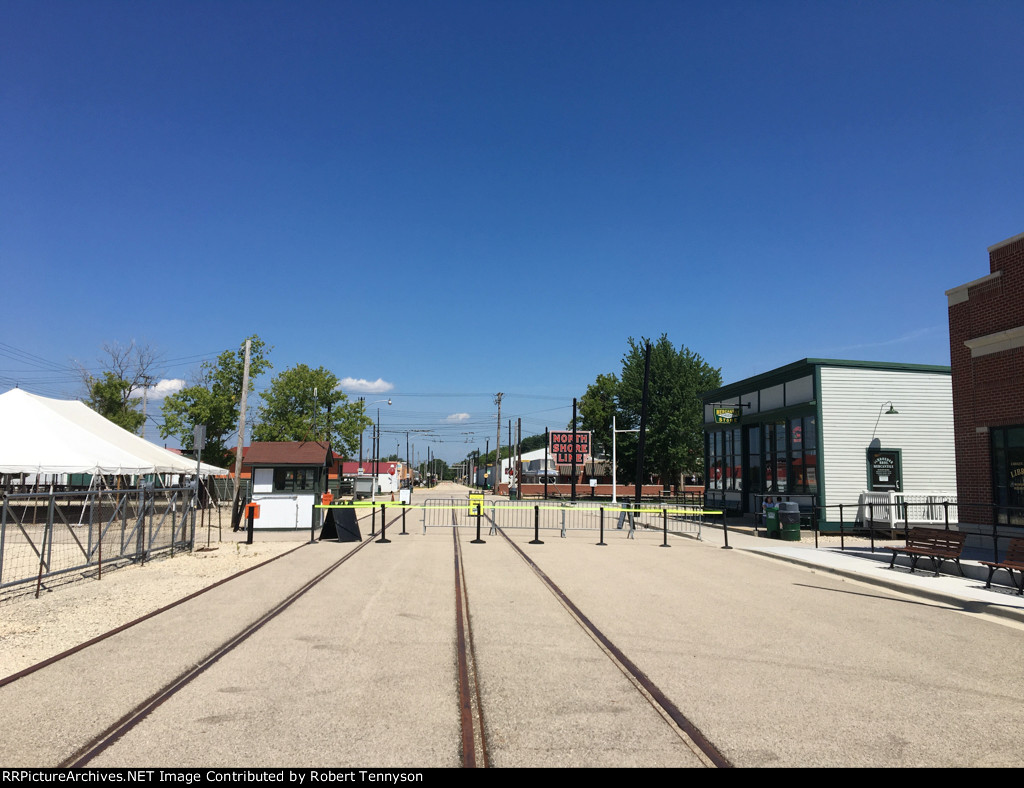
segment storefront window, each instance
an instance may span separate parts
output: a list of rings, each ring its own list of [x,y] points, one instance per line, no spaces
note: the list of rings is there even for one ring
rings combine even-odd
[[[709,489],[722,490],[742,490],[742,448],[740,430],[736,429],[716,431],[708,435],[708,456],[709,466],[708,483]]]
[[[758,492],[762,489],[763,480],[761,471],[760,434],[760,427],[754,426],[748,428],[747,435],[748,457],[748,461],[747,465],[749,474],[747,486],[749,491]]]
[[[1024,525],[1024,426],[994,427],[990,429],[993,455],[992,460],[994,491],[993,500],[997,507],[997,519],[1000,524],[1017,525]]]
[[[792,492],[797,493],[812,493],[817,492],[816,455],[816,430],[814,417],[805,417],[791,420],[789,425],[790,433],[790,452]]]

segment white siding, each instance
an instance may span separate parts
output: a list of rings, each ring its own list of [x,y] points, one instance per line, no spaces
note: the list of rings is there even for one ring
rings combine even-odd
[[[820,397],[822,416],[819,426],[823,456],[819,461],[824,478],[828,505],[856,504],[859,493],[868,489],[866,452],[875,438],[880,448],[902,450],[903,489],[908,492],[941,491],[956,494],[951,378],[950,374],[822,366]],[[886,415],[890,400],[898,413]]]

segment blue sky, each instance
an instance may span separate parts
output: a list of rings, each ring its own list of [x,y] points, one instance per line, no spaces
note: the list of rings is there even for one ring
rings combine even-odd
[[[257,333],[272,347],[273,370],[256,384],[298,363],[331,368],[352,395],[381,400],[384,443],[405,444],[405,430],[431,430],[415,447],[452,462],[496,439],[494,393],[503,391],[502,420],[522,418],[524,435],[566,426],[572,403],[600,373],[619,372],[628,337],[661,336],[699,353],[730,382],[807,357],[949,364],[946,290],[989,273],[986,247],[1024,231],[1024,63],[1019,56],[1024,2],[555,1],[171,2],[0,0],[0,240],[6,329],[0,342],[0,392],[16,385],[47,396],[81,395],[72,360],[94,366],[105,343],[145,342],[165,355],[164,378],[188,380],[199,363]]]

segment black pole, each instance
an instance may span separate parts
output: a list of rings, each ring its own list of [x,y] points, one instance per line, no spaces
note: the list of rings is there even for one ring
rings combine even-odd
[[[663,543],[660,547],[670,547],[667,541],[667,509],[663,507]]]
[[[724,539],[724,544],[722,549],[732,549],[728,543],[728,528],[726,516],[726,508],[723,504],[722,518]]]
[[[599,511],[600,511],[600,539],[598,543],[597,542],[598,546],[607,546],[603,539],[604,529],[604,507],[602,506]]]
[[[407,535],[406,528],[406,524],[405,520],[406,512],[407,507],[403,507],[402,512],[402,535]],[[411,495],[410,498],[411,501]]]
[[[577,441],[577,399],[573,398],[573,412],[572,425],[573,429],[572,448],[572,462],[571,466],[572,472],[571,501],[576,502],[576,463]]]
[[[382,528],[381,537],[377,543],[390,543],[390,540],[386,539],[386,506],[382,503],[381,507],[382,515]]]
[[[550,450],[550,445],[549,430],[546,426],[545,431],[545,447],[544,470],[544,499],[547,500],[548,496],[548,457]]]
[[[254,516],[254,506],[250,504],[247,508],[247,539],[246,543],[250,545],[253,544]]]
[[[645,369],[642,393],[641,418],[640,423],[635,489],[635,505],[639,507],[641,499],[645,437],[648,403],[650,366],[650,343],[647,342],[645,348]]]
[[[539,505],[535,505],[535,535],[534,539],[530,541],[530,544],[544,544],[539,538]]]

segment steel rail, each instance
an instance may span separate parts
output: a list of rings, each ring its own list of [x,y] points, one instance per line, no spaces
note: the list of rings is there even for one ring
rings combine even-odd
[[[156,709],[285,610],[357,553],[373,542],[367,539],[286,597],[254,622],[216,648],[194,666],[166,684],[62,762],[58,768],[82,768],[114,744],[127,733],[138,725]]]
[[[469,613],[469,600],[466,586],[459,530],[455,525],[456,516],[453,509],[454,580],[455,586],[458,680],[458,687],[461,727],[461,760],[464,768],[489,767],[482,707],[478,684]]]
[[[308,543],[303,543],[294,548],[238,572],[153,611],[117,627],[4,678],[0,679],[0,687],[10,684],[41,669],[67,658],[80,651],[178,606],[248,573],[261,568],[294,552]]]
[[[669,725],[706,767],[731,768],[732,764],[722,755],[718,749],[638,667],[595,626],[569,598],[505,532],[498,526],[497,531],[530,568],[542,583],[557,599],[577,623],[594,641]]]

